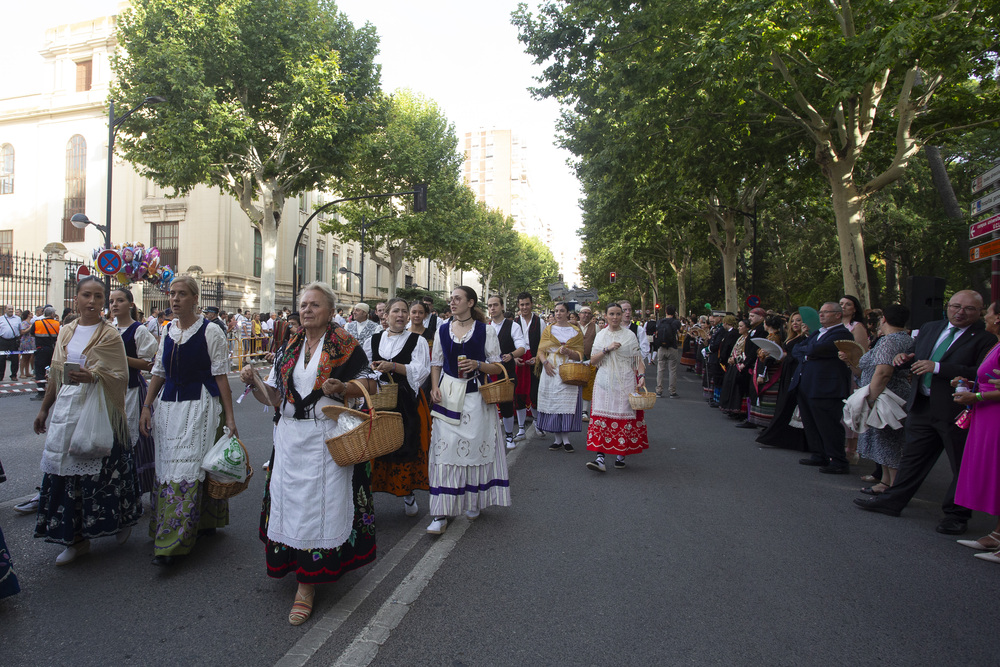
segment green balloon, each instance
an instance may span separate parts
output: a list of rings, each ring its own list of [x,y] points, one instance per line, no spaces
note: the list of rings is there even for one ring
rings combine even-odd
[[[704,306],[705,308],[710,310],[711,308],[711,304],[709,303],[705,303]]]

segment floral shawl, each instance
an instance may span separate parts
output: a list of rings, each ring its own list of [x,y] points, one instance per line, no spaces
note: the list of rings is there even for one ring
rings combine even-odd
[[[121,336],[116,327],[102,319],[98,327],[83,352],[87,359],[86,369],[96,376],[97,384],[103,389],[111,426],[117,440],[123,443],[130,443],[129,429],[125,409],[125,398],[129,377],[126,353]],[[60,391],[63,379],[64,365],[67,359],[67,347],[72,338],[80,321],[76,320],[60,328],[50,367],[48,382],[54,385],[55,396]]]
[[[278,390],[282,400],[295,406],[298,415],[317,401],[320,395],[322,384],[327,380],[333,378],[346,382],[357,377],[360,372],[368,365],[367,357],[355,338],[334,322],[330,322],[322,342],[317,377],[313,387],[296,389],[293,385],[293,372],[306,339],[306,332],[303,328],[289,340],[278,364]]]
[[[545,328],[541,336],[535,359],[536,367],[535,371],[538,375],[543,364],[542,360],[548,352],[557,350],[564,344],[557,339],[552,332],[551,326]],[[578,326],[570,323],[568,326],[576,329],[576,334],[565,343],[566,347],[578,353],[582,360],[583,354],[584,337],[582,332]]]

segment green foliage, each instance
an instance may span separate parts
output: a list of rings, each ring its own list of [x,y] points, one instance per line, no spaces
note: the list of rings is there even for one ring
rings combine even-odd
[[[551,250],[535,237],[517,233],[516,247],[510,255],[502,258],[495,270],[493,277],[497,283],[494,292],[506,295],[505,304],[510,304],[512,298],[522,291],[531,293],[536,304],[549,301],[547,286],[558,272],[558,264],[552,255]]]

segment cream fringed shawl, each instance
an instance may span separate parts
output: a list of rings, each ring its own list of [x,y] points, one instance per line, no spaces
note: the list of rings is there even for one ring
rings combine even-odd
[[[103,391],[111,427],[117,440],[125,445],[129,444],[129,432],[125,406],[125,397],[129,378],[126,354],[120,332],[103,318],[83,352],[87,360],[86,369],[96,376],[97,382]],[[62,386],[64,365],[66,361],[68,346],[80,321],[76,320],[62,327],[59,333],[51,362],[48,382],[53,385],[53,394],[57,396]]]

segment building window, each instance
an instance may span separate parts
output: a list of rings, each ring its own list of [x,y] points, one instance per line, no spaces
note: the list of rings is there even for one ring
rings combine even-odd
[[[0,195],[5,194],[10,194],[14,192],[14,150],[12,145],[8,144],[3,144],[0,148]]]
[[[86,199],[86,165],[87,149],[86,140],[80,135],[74,135],[67,144],[66,156],[65,191],[62,241],[67,242],[84,242],[85,235],[83,229],[78,229],[69,222],[72,216],[78,213],[85,213]]]
[[[254,228],[254,255],[253,274],[255,278],[260,278],[262,274],[262,236],[260,230]]]
[[[151,247],[156,247],[159,251],[161,266],[169,265],[176,273],[180,271],[178,255],[178,242],[179,222],[155,222],[151,224],[151,236],[150,243]]]
[[[324,255],[325,251],[322,247],[317,247],[316,252],[316,262],[315,271],[316,281],[322,281],[324,262]]]
[[[13,273],[13,243],[12,239],[13,235],[13,230],[0,230],[0,276],[10,277]]]
[[[299,244],[297,258],[298,261],[296,273],[297,273],[298,285],[302,286],[306,284],[305,278],[306,274],[305,270],[307,261],[307,244],[304,240]]]
[[[83,92],[90,91],[92,87],[92,70],[93,60],[86,60],[76,63],[76,92]]]
[[[331,276],[331,284],[335,289],[339,289],[339,253],[334,251],[332,255]]]
[[[350,293],[353,291],[352,287],[353,275],[353,259],[349,256],[346,261],[346,265],[347,273],[345,274],[346,280],[346,291]]]

